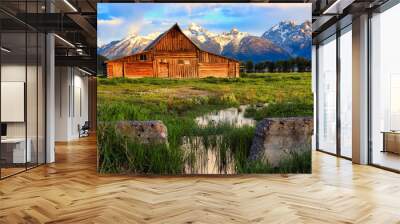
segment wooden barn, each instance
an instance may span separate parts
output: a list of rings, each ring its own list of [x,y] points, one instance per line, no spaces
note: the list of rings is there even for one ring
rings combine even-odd
[[[202,50],[185,35],[177,24],[159,36],[141,52],[122,58],[106,61],[108,78],[119,77],[139,78],[146,77],[175,78],[199,78],[212,76],[215,77],[239,77],[239,61]]]

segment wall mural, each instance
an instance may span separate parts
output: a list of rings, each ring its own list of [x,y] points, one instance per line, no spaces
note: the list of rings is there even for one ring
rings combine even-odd
[[[311,137],[313,133],[313,95],[311,91],[311,4],[286,4],[244,3],[237,4],[195,3],[98,3],[98,72],[100,76],[98,80],[98,172],[103,173],[119,173],[147,175],[285,173],[311,173]]]

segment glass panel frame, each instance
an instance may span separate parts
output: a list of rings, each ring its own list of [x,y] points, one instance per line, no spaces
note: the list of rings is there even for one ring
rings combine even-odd
[[[317,102],[315,106],[316,114],[316,150],[323,152],[345,159],[352,160],[352,69],[352,23],[336,31],[336,33],[322,41],[317,45],[316,56],[316,96]],[[323,114],[323,110],[328,108],[331,112]],[[329,86],[323,81],[330,81]],[[327,69],[330,75],[326,75]],[[328,45],[328,50],[324,47]],[[323,60],[329,60],[325,63]],[[324,127],[328,124],[328,128]]]
[[[2,94],[2,101],[8,98],[7,94],[13,94],[14,98],[8,102],[2,102],[0,105],[0,110],[3,115],[7,115],[7,117],[2,116],[1,123],[6,126],[6,134],[2,137],[1,144],[2,159],[1,172],[2,178],[16,174],[26,170],[30,155],[29,144],[27,140],[26,92],[27,88],[27,68],[26,64],[27,60],[27,37],[26,32],[3,32],[1,35],[1,45],[4,49],[5,45],[8,51],[2,50],[1,65],[1,83],[0,87]],[[11,112],[10,107],[14,105],[16,107],[12,110],[16,109],[20,111],[22,109],[24,113]]]
[[[0,144],[0,180],[46,163],[46,36],[45,34],[22,22],[16,22],[17,26],[13,29],[0,29],[0,47],[4,47],[5,50],[1,50],[0,59],[0,82],[23,82],[23,122],[19,121],[7,121],[2,124],[7,123],[7,136],[2,137],[2,144]],[[39,0],[29,2],[29,9],[24,1],[18,2],[17,6],[20,13],[44,13],[43,6],[46,1]],[[6,170],[5,166],[15,165],[17,160],[19,168],[17,171],[15,168]],[[0,6],[7,6],[11,1],[1,2]],[[4,14],[2,14],[6,18],[14,19]],[[0,105],[0,111],[5,109]],[[6,156],[8,163],[4,161]],[[5,150],[10,153],[6,155]],[[0,90],[2,90],[2,85],[0,85]],[[0,117],[0,123],[3,121]]]

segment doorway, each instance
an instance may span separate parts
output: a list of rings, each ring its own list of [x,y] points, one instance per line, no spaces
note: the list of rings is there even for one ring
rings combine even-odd
[[[163,78],[165,78],[169,77],[169,62],[168,64],[167,59],[160,59],[157,61],[158,65],[158,77]]]

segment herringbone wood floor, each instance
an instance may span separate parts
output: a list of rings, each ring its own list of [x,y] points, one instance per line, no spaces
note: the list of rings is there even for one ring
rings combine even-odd
[[[119,176],[100,176],[96,174],[96,147],[94,138],[88,138],[82,141],[57,145],[57,163],[43,166],[19,175],[0,181],[0,223],[179,223],[374,223],[400,223],[400,175],[381,170],[373,167],[353,165],[348,161],[317,152],[313,153],[313,174],[284,176],[276,175],[225,177],[173,177],[155,178]]]

